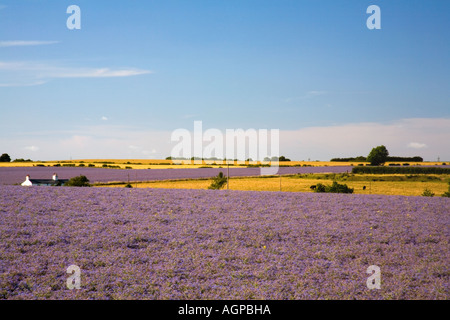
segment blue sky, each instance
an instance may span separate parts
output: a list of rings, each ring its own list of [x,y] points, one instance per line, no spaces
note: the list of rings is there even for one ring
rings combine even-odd
[[[302,0],[129,1],[68,1],[0,0],[0,153],[7,152],[14,158],[29,158],[43,160],[77,158],[165,158],[171,151],[170,133],[179,127],[192,130],[194,120],[202,120],[204,128],[281,129],[281,153],[295,160],[317,159],[327,160],[333,157],[367,155],[372,147],[384,143],[392,155],[421,155],[428,160],[450,160],[450,35],[450,1]],[[81,7],[81,30],[68,30],[66,8],[73,3]],[[373,3],[381,8],[381,30],[368,30],[366,8]]]

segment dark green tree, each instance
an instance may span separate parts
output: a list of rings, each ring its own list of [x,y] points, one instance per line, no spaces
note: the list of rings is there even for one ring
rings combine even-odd
[[[315,187],[314,192],[321,193],[327,192],[326,191],[326,186],[323,184],[319,183],[316,185],[316,189]]]
[[[381,145],[376,147],[372,149],[367,158],[367,160],[371,165],[376,166],[380,165],[386,162],[386,161],[388,157],[389,153],[385,146]]]
[[[422,192],[422,196],[429,197],[433,197],[435,195],[430,189],[426,188],[425,187],[423,194]]]
[[[5,153],[1,155],[0,158],[0,162],[11,162],[11,160],[10,156],[6,153]]]
[[[87,177],[83,175],[79,175],[81,176],[74,177],[70,179],[64,185],[64,186],[79,187],[89,187],[91,186]]]
[[[211,184],[208,188],[209,189],[213,189],[217,190],[222,188],[226,183],[227,181],[227,177],[224,177],[223,173],[221,172],[219,172],[218,176],[216,176]]]
[[[317,184],[315,190],[314,188],[314,192],[323,193],[353,193],[354,189],[353,188],[349,188],[346,184],[340,184],[335,181],[334,181],[331,186],[329,185]]]

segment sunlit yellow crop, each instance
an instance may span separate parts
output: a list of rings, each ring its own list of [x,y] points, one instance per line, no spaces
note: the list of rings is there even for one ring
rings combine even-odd
[[[198,160],[193,161],[187,160],[171,160],[149,159],[78,159],[74,160],[64,160],[21,162],[0,162],[0,167],[21,167],[66,165],[70,164],[79,167],[88,166],[103,167],[104,165],[115,166],[121,169],[167,169],[188,168],[213,167],[215,168],[224,167],[228,164],[233,167],[245,167],[249,165],[270,164],[270,162],[250,161],[239,161],[205,160],[202,161]],[[369,165],[365,162],[342,162],[320,161],[290,161],[286,162],[279,162],[277,165],[282,166],[356,166],[359,164]],[[419,165],[441,165],[446,162],[409,162],[410,166]],[[391,163],[389,162],[385,164],[387,166]],[[400,162],[391,162],[398,164]]]
[[[366,176],[360,175],[361,178],[367,177],[367,180],[357,181],[339,181],[339,183],[343,183],[354,189],[354,194],[376,194],[393,195],[420,196],[426,188],[430,190],[438,196],[442,194],[448,190],[447,177],[442,177],[442,180],[424,181],[370,181],[377,176]],[[242,178],[231,178],[229,181],[229,189],[234,190],[257,191],[273,191],[294,192],[312,192],[310,187],[319,183],[326,184],[331,184],[334,179],[300,178],[293,176],[282,176],[280,177],[274,177],[264,178],[260,177]],[[161,181],[131,183],[133,187],[142,188],[170,188],[193,189],[207,189],[213,179],[196,179],[195,180]],[[113,185],[102,185],[109,187],[124,187],[126,184],[115,184]]]

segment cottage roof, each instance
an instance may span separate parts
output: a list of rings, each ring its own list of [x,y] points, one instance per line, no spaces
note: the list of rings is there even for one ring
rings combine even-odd
[[[56,180],[50,179],[29,179],[30,182],[34,184],[62,184],[68,181],[68,179],[60,179]]]

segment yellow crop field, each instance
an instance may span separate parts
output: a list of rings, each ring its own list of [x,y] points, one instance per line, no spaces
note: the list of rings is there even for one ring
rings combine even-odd
[[[32,167],[36,165],[36,163],[28,162],[0,162],[0,167]]]
[[[172,164],[170,160],[149,160],[141,162],[138,160],[124,160],[96,159],[94,160],[50,161],[28,162],[0,162],[0,167],[22,167],[45,166],[51,167],[58,165],[62,167],[65,165],[73,165],[76,167],[88,167],[89,165],[101,168],[104,164],[110,166],[117,167],[121,169],[170,169],[193,168],[198,168],[206,165],[204,164]],[[219,165],[207,165],[213,167],[219,167]]]
[[[134,169],[162,169],[193,168],[198,168],[202,166],[218,167],[227,165],[227,162],[219,160],[201,160],[190,161],[150,159],[77,159],[75,160],[62,160],[23,162],[0,162],[0,167],[30,167],[40,165],[49,166],[69,164],[73,164],[76,166],[87,166],[90,164],[100,168],[104,164],[112,166],[117,166],[123,169],[129,168]],[[342,162],[320,161],[290,161],[288,162],[279,162],[279,166],[348,166],[361,164],[368,165],[366,162]],[[244,167],[248,165],[269,164],[271,162],[245,161],[228,161],[229,164],[238,167]],[[450,162],[409,162],[409,166],[422,165],[440,165],[447,164]],[[390,163],[401,164],[404,162],[388,162],[384,165],[388,166]]]
[[[376,194],[391,195],[420,196],[425,189],[429,189],[437,196],[439,196],[448,190],[448,184],[445,180],[421,181],[347,181],[338,183],[344,183],[354,190],[354,194]],[[232,178],[229,182],[229,190],[258,191],[280,191],[280,177],[272,177],[266,178],[256,177],[254,178]],[[188,189],[207,189],[213,179],[195,179],[197,180],[169,181],[160,181],[137,183],[132,183],[132,187],[145,188],[165,188]],[[289,176],[281,176],[281,191],[286,192],[312,192],[310,187],[319,183],[326,184],[330,184],[334,181],[330,179],[300,178]],[[124,187],[125,183],[116,185],[104,185],[108,187]]]

